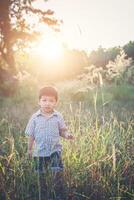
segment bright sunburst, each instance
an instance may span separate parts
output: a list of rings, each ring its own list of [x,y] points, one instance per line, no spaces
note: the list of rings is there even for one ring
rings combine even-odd
[[[41,55],[39,56],[50,62],[53,61],[59,60],[62,56],[63,52],[63,48],[61,43],[57,40],[54,38],[46,38],[48,39],[44,39],[40,40],[40,41],[36,47],[36,49],[34,50],[36,54]]]

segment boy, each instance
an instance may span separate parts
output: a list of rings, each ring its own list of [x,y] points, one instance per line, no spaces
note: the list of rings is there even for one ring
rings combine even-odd
[[[54,87],[48,86],[41,88],[39,92],[39,103],[40,108],[37,112],[33,114],[28,123],[25,132],[29,137],[28,138],[28,154],[29,158],[34,157],[35,164],[35,168],[38,173],[43,172],[47,168],[51,169],[51,171],[56,173],[63,170],[63,166],[61,158],[61,155],[62,147],[59,140],[60,140],[60,136],[65,138],[66,139],[74,139],[72,135],[68,133],[68,131],[63,118],[61,114],[55,110],[56,104],[57,104],[58,96],[57,90]],[[32,149],[34,143],[34,150],[32,154]]]

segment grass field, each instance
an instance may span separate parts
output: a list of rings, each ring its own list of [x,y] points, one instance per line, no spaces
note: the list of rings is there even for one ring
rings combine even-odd
[[[71,93],[62,90],[60,93],[61,97],[58,106],[59,111],[63,114],[70,131],[75,135],[75,141],[73,142],[62,140],[64,149],[63,154],[64,166],[65,164],[64,176],[68,193],[72,195],[68,199],[87,200],[85,199],[96,200],[134,200],[134,101],[134,97],[130,88],[128,88],[125,92],[124,89],[112,87],[112,90],[106,89],[100,92],[96,91],[91,94],[87,93],[81,101],[76,96],[72,98],[72,92],[69,99],[65,98]],[[27,140],[24,133],[26,124],[31,114],[38,109],[37,104],[37,94],[29,91],[23,92],[14,97],[6,99],[1,98],[0,101],[1,106],[0,109],[0,190],[0,199],[12,200],[16,199],[21,200],[28,200],[40,199],[40,186],[39,184],[38,175],[33,173],[33,162],[27,159],[26,155],[27,147]],[[124,101],[124,96],[128,96]]]

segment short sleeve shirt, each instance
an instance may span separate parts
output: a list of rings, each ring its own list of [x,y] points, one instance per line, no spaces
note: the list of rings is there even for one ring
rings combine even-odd
[[[28,123],[26,127],[25,133],[29,136],[33,136],[35,140],[33,155],[33,156],[38,157],[36,156],[45,157],[50,156],[53,152],[62,150],[62,146],[60,143],[60,134],[62,129],[66,129],[66,125],[64,120],[62,116],[59,112],[55,111],[52,114],[49,118],[44,116],[40,109],[37,112],[33,114]]]

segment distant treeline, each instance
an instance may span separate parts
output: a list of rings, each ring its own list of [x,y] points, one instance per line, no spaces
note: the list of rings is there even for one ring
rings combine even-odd
[[[111,48],[105,49],[101,47],[100,47],[96,50],[91,52],[89,56],[89,64],[92,65],[92,64],[96,66],[103,67],[107,65],[110,60],[113,61],[114,61],[116,57],[119,53],[121,49],[122,48],[125,52],[127,56],[127,57],[131,57],[134,62],[134,41],[131,41],[122,47],[119,47],[121,46]]]
[[[64,56],[57,62],[45,63],[45,61],[35,56],[31,59],[31,56],[29,62],[26,67],[25,65],[24,67],[27,71],[37,76],[37,80],[39,77],[39,80],[44,80],[44,78],[50,80],[60,80],[76,78],[78,74],[79,75],[82,74],[86,67],[88,67],[92,65],[96,66],[96,68],[100,67],[105,68],[105,67],[109,62],[110,61],[114,61],[116,58],[120,53],[121,49],[123,49],[126,55],[126,59],[130,57],[132,58],[132,63],[134,60],[134,41],[131,41],[122,47],[120,46],[106,49],[102,47],[100,47],[96,50],[92,51],[89,55],[86,51],[74,50],[70,50],[66,48],[64,50]]]

